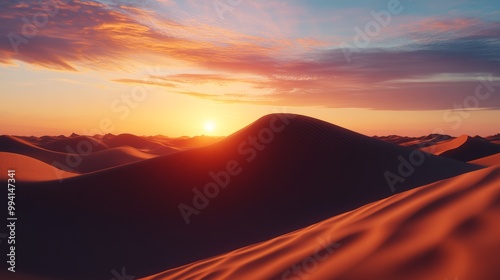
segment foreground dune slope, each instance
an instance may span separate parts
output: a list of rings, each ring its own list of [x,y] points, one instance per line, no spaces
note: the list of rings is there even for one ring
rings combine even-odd
[[[351,280],[362,279],[470,279],[493,280],[500,279],[500,268],[498,264],[500,252],[500,166],[465,174],[402,193],[367,205],[349,212],[282,236],[221,255],[147,277],[141,280],[190,279],[194,280],[227,279],[347,279]]]
[[[18,229],[20,243],[17,248],[24,272],[67,279],[110,279],[109,271],[125,267],[134,276],[145,276],[278,236],[405,190],[475,170],[480,167],[445,158],[421,154],[422,160],[419,165],[402,167],[402,161],[408,162],[418,151],[368,137],[331,124],[304,116],[278,114],[264,117],[234,134],[210,146],[154,158],[53,183],[22,184],[18,186],[18,216],[23,220]],[[391,190],[384,175],[389,171],[399,175],[398,168],[404,173]]]

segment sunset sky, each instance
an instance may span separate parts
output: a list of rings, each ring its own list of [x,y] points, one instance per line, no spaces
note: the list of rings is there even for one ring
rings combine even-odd
[[[485,136],[499,133],[498,121],[500,114],[500,2],[492,0],[463,1],[359,0],[346,1],[174,0],[139,1],[123,0],[93,1],[66,0],[40,1],[7,1],[0,1],[0,102],[1,134],[34,135],[114,133],[131,133],[142,135],[194,136],[203,134],[228,135],[266,114],[282,112],[305,114],[369,135],[399,134],[417,136],[438,132],[454,135],[464,134]]]

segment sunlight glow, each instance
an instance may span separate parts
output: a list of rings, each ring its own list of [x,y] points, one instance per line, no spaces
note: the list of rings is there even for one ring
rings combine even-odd
[[[207,132],[213,132],[215,130],[216,126],[214,122],[212,121],[207,121],[204,126],[204,127]]]

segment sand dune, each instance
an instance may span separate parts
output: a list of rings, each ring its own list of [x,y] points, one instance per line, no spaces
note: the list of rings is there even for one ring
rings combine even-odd
[[[469,161],[469,163],[483,166],[491,166],[500,165],[500,153],[498,153],[496,154],[482,158],[471,161]]]
[[[89,153],[96,152],[108,149],[109,147],[101,141],[95,137],[81,136],[77,136],[73,137],[68,137],[63,139],[59,139],[43,144],[38,145],[42,148],[53,151],[67,153],[78,153],[79,150],[84,151],[84,153]]]
[[[109,138],[103,141],[110,147],[118,147],[129,146],[140,150],[145,152],[152,153],[158,155],[164,155],[179,151],[176,148],[169,146],[163,144],[159,142],[130,134],[121,134],[116,136]]]
[[[406,147],[417,148],[429,146],[437,144],[441,142],[449,140],[455,138],[449,135],[437,134],[428,134],[430,135],[419,137],[406,137],[395,135],[377,137],[379,136],[375,136],[375,138],[385,141],[393,143]]]
[[[176,147],[183,150],[202,147],[210,145],[224,138],[225,137],[206,136],[202,135],[204,136],[184,137],[175,138],[163,137],[154,137],[156,140],[166,144],[167,145]]]
[[[492,135],[485,138],[489,141],[500,141],[500,134],[495,134],[497,135]]]
[[[438,144],[448,140],[455,139],[453,137],[448,135],[434,134],[429,134],[431,135],[421,137],[414,140],[405,142],[400,144],[401,145],[406,147],[417,148],[426,147]]]
[[[58,136],[43,136],[39,137],[33,136],[15,136],[16,138],[21,139],[34,145],[38,146],[46,144],[52,142],[56,140],[61,140],[66,138],[66,136],[62,135]]]
[[[0,152],[0,169],[3,173],[0,173],[0,180],[7,180],[7,174],[6,170],[16,170],[16,180],[24,182],[33,181],[46,181],[63,179],[77,176],[78,174],[62,171],[50,165],[27,156],[12,153]]]
[[[500,152],[500,146],[489,142],[479,137],[472,137],[465,135],[461,136],[457,138],[443,143],[421,149],[424,151],[432,153],[438,155],[451,158],[465,162],[470,161],[495,154]]]
[[[112,137],[110,137],[104,141],[107,145],[111,147],[130,146],[138,149],[151,148],[161,146],[162,144],[157,142],[151,141],[141,137],[130,134],[122,134]]]
[[[25,155],[53,166],[65,171],[70,171],[74,173],[86,173],[130,163],[154,157],[157,155],[145,153],[133,148],[124,146],[116,148],[112,148],[88,154],[72,154],[52,151],[39,147],[19,138],[10,136],[0,136],[0,151]]]
[[[498,252],[500,248],[500,184],[500,166],[470,173],[435,183],[381,200],[291,233],[260,243],[148,277],[142,280],[195,279],[347,279],[351,280],[364,279],[468,279],[495,280],[500,279],[500,268],[498,264]]]
[[[68,179],[56,186],[49,183],[26,184],[18,189],[19,205],[19,216],[23,221],[23,230],[18,232],[23,241],[18,247],[19,260],[26,272],[69,279],[110,279],[109,270],[127,267],[127,271],[136,276],[144,276],[269,239],[392,195],[384,174],[388,171],[397,173],[404,161],[415,161],[418,151],[368,137],[328,123],[302,116],[279,114],[264,117],[234,134],[210,146],[154,158],[123,166]],[[404,178],[393,190],[400,192],[425,184],[479,169],[478,167],[443,157],[423,156],[423,162],[409,170],[402,168]],[[198,212],[188,217],[189,226],[179,210],[180,203],[198,208]],[[196,191],[203,192],[208,184],[212,187],[211,198],[204,198]],[[59,232],[64,232],[68,238],[61,238]]]
[[[70,136],[60,135],[55,136],[51,135],[46,135],[38,137],[36,136],[16,136],[14,137],[19,138],[37,146],[43,145],[56,141],[62,141],[62,140],[74,137],[79,137],[79,135],[73,133]]]
[[[111,148],[82,157],[82,162],[79,167],[79,170],[84,173],[92,172],[114,167],[156,157],[156,155],[148,153],[143,152],[131,147],[125,146],[120,146],[122,147]]]
[[[32,143],[32,142],[21,138],[21,137],[3,135],[1,136],[0,137],[0,145],[1,151],[5,152],[9,150],[16,151],[20,151],[17,153],[22,153],[26,151],[29,151],[30,148],[40,148]]]
[[[14,153],[24,155],[41,161],[46,163],[50,165],[55,161],[60,162],[65,162],[67,154],[59,152],[50,151],[37,146],[29,142],[14,136],[0,136],[0,151],[5,152]]]

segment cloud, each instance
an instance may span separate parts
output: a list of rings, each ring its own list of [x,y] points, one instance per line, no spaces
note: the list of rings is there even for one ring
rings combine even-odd
[[[249,58],[245,56],[223,60],[215,59],[207,63],[211,69],[232,70],[238,72],[250,72],[255,75],[260,75],[262,79],[248,79],[255,89],[269,89],[272,94],[253,100],[241,99],[240,102],[260,104],[284,104],[292,106],[321,106],[341,108],[348,107],[393,110],[437,110],[453,108],[467,98],[474,95],[480,83],[492,78],[492,83],[498,88],[500,54],[496,52],[497,42],[492,38],[484,37],[480,39],[475,36],[440,42],[406,46],[393,49],[367,49],[355,54],[351,64],[346,61],[342,50],[336,49],[308,54],[307,59],[299,59],[283,61],[266,57]],[[221,77],[198,75],[179,75],[175,77],[164,77],[179,82],[192,83],[225,81],[230,82],[227,77]],[[500,94],[493,94],[487,101],[478,105],[482,108],[500,108]],[[228,101],[218,95],[196,95],[197,97],[219,101]],[[228,98],[229,102],[236,102],[235,98]]]
[[[117,82],[131,84],[136,84],[153,85],[158,86],[169,87],[174,88],[178,86],[176,84],[164,82],[154,78],[152,79],[115,79],[111,81]]]
[[[278,30],[287,20],[287,16],[296,15],[299,10],[275,2],[264,4],[252,4],[264,20],[258,25],[262,30],[268,22],[270,29],[262,33],[243,32],[196,18],[174,19],[155,12],[159,4],[165,9],[178,8],[175,1],[149,1],[139,4],[133,1],[70,1],[66,4],[61,0],[50,11],[33,0],[20,4],[16,1],[1,1],[0,34],[0,63],[11,64],[17,60],[44,67],[69,71],[78,71],[82,69],[130,69],[137,65],[163,64],[171,67],[180,64],[194,71],[153,78],[163,86],[173,88],[177,93],[222,102],[304,106],[349,107],[392,110],[430,110],[451,108],[475,92],[479,77],[500,77],[500,38],[500,22],[486,21],[475,18],[427,18],[391,29],[391,35],[404,39],[405,45],[387,47],[354,49],[326,48],[329,44],[326,40],[294,35],[292,30]],[[48,14],[46,23],[40,24],[35,35],[24,43],[20,43],[18,53],[11,45],[8,34],[23,35],[26,19],[32,22],[34,15]],[[203,91],[199,85],[229,86],[236,83],[245,83],[245,87],[233,92],[216,93]],[[486,102],[480,104],[481,108],[500,108],[500,98],[497,92]],[[269,17],[264,11],[268,6],[273,9],[283,8],[278,21]],[[152,83],[147,79],[114,79],[117,83]],[[345,51],[352,51],[352,62],[345,60]],[[249,23],[251,15],[247,14],[240,23]],[[242,13],[236,7],[235,12]]]
[[[94,2],[70,1],[66,4],[56,1],[48,2],[55,4],[51,6],[40,6],[39,1],[29,1],[21,8],[17,7],[14,1],[2,2],[0,9],[5,12],[0,17],[0,33],[4,35],[0,44],[0,60],[5,61],[18,60],[50,68],[62,69],[76,71],[76,64],[84,63],[98,67],[111,67],[119,65],[119,60],[134,48],[132,44],[140,37],[145,44],[154,36],[146,27],[137,24],[122,14],[107,9],[104,5]],[[16,50],[8,38],[9,34],[21,38]],[[34,21],[38,14],[41,22],[37,27]],[[32,30],[29,34],[26,30]],[[51,9],[51,13],[46,12]]]

